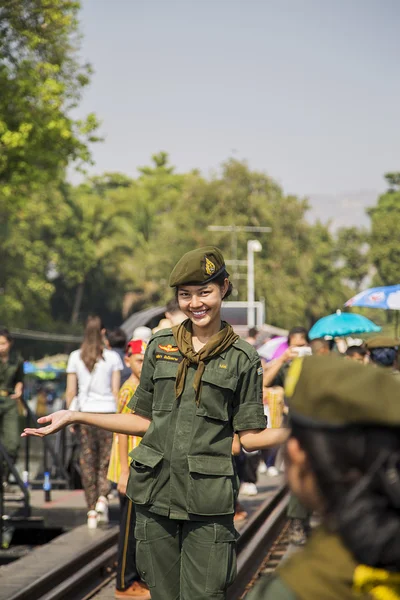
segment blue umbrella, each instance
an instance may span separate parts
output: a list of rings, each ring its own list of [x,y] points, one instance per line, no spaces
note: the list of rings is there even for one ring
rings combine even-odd
[[[356,306],[374,308],[389,309],[400,310],[400,285],[394,285],[392,286],[387,286],[371,288],[357,294],[345,303],[346,307]]]
[[[322,318],[314,324],[309,333],[309,338],[312,339],[321,338],[326,336],[333,337],[339,337],[352,334],[379,332],[381,328],[365,317],[355,313],[342,313],[339,309],[336,313]]]
[[[398,285],[377,287],[368,289],[356,295],[346,302],[345,306],[356,306],[372,308],[380,308],[386,310],[396,310],[395,329],[395,337],[398,337],[399,316],[400,306],[400,284]]]

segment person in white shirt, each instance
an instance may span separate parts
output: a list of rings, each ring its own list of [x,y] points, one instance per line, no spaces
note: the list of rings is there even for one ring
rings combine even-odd
[[[84,412],[101,413],[116,413],[116,402],[120,385],[120,375],[123,368],[122,362],[118,354],[112,350],[104,349],[101,334],[101,320],[97,317],[89,317],[86,324],[83,342],[80,349],[72,352],[69,358],[67,368],[67,384],[66,397],[67,407]],[[112,443],[112,433],[89,426],[79,425],[79,431],[81,448],[80,457],[81,478],[88,508],[88,525],[91,529],[97,527],[98,522],[108,522],[108,506],[107,495],[110,490],[110,483],[107,478],[107,473]]]

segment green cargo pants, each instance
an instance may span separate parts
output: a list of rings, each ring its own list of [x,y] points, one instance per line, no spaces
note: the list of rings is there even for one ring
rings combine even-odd
[[[311,515],[311,513],[300,501],[295,495],[291,494],[289,500],[287,511],[288,518],[296,519],[300,519],[305,521],[309,519]]]
[[[175,520],[153,514],[136,505],[137,517],[135,531],[136,545],[136,563],[139,574],[149,587],[152,600],[224,600],[227,588],[234,581],[236,574],[236,550],[235,546],[237,535],[233,522],[227,525],[225,520],[208,522]]]
[[[19,419],[17,401],[8,397],[0,397],[0,440],[13,462],[16,459],[20,442]]]

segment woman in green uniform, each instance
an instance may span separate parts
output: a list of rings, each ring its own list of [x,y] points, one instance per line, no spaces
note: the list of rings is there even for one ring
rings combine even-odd
[[[262,579],[249,595],[247,600],[400,600],[400,381],[384,370],[333,357],[321,356],[295,360],[289,372],[286,392],[290,396],[291,434],[286,447],[288,480],[292,490],[304,504],[322,516],[322,525],[314,531],[304,549],[285,561],[273,579]]]
[[[231,326],[221,320],[221,303],[230,293],[231,287],[222,254],[216,247],[209,246],[186,253],[174,267],[169,284],[175,289],[180,308],[188,319],[171,329],[161,330],[149,341],[139,385],[129,405],[135,415],[92,415],[62,411],[41,419],[40,423],[52,423],[43,429],[26,430],[25,434],[47,435],[72,422],[96,425],[117,432],[144,436],[140,445],[132,451],[130,475],[127,493],[137,507],[137,522],[135,532],[137,543],[137,565],[143,579],[149,586],[153,600],[187,600],[224,599],[227,587],[234,581],[236,570],[234,508],[238,487],[231,455],[233,433],[238,432],[243,447],[250,451],[279,444],[286,440],[286,430],[266,429],[262,400],[262,368],[256,351],[235,334]]]

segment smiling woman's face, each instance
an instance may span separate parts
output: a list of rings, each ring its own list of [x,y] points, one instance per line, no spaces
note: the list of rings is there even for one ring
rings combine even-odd
[[[182,285],[178,287],[177,297],[181,311],[190,319],[195,326],[202,328],[207,328],[217,320],[220,320],[220,313],[222,300],[227,291],[229,284],[227,278],[222,287],[216,283],[211,282],[205,285]]]

